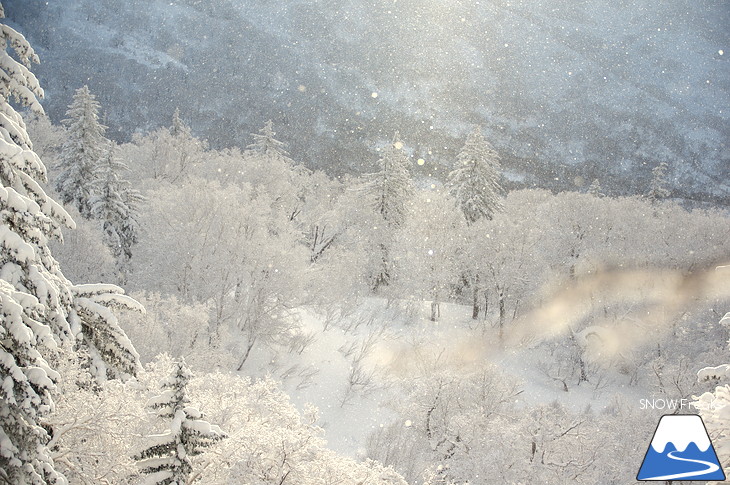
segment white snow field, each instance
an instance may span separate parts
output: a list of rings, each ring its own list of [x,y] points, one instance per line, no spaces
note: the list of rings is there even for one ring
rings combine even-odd
[[[431,302],[393,301],[377,298],[367,298],[348,316],[337,322],[327,322],[326,317],[307,309],[299,309],[298,315],[306,332],[313,336],[312,342],[300,353],[264,352],[252,356],[251,369],[256,367],[260,375],[270,375],[281,380],[283,388],[302,412],[309,403],[319,409],[319,425],[324,429],[329,448],[354,457],[363,457],[367,436],[378,428],[387,427],[397,416],[392,407],[402,398],[400,384],[404,381],[423,378],[423,371],[433,364],[462,373],[467,373],[488,362],[517,386],[514,404],[525,407],[555,402],[578,414],[589,407],[599,412],[611,404],[618,395],[639,407],[640,399],[647,396],[646,390],[629,384],[627,377],[611,370],[592,382],[569,382],[569,392],[565,391],[562,383],[546,374],[544,368],[551,359],[548,351],[534,342],[530,345],[505,349],[500,345],[497,329],[481,318],[475,321],[470,318],[471,307],[454,304],[440,304],[441,316],[438,322],[430,321]],[[402,425],[409,426],[408,419]]]

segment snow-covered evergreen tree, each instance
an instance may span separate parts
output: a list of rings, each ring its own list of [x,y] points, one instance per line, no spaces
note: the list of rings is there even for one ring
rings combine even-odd
[[[91,200],[95,193],[95,187],[98,177],[98,169],[107,149],[109,142],[105,137],[106,127],[99,122],[100,105],[86,85],[77,90],[66,114],[68,118],[62,121],[68,127],[68,135],[62,146],[58,166],[61,172],[56,181],[55,185],[63,203],[75,205],[82,217],[89,219],[92,215]]]
[[[53,407],[50,393],[59,374],[48,364],[47,356],[53,353],[58,344],[85,343],[103,359],[114,353],[111,348],[119,342],[131,350],[131,344],[120,339],[124,334],[113,319],[108,307],[124,299],[119,288],[110,288],[105,294],[85,299],[63,275],[48,246],[49,239],[62,239],[61,226],[74,227],[74,222],[65,210],[44,191],[40,184],[47,181],[45,166],[34,151],[22,118],[9,102],[9,98],[39,113],[43,112],[38,100],[44,94],[30,69],[31,62],[39,62],[35,52],[23,36],[6,25],[0,24],[0,89],[0,239],[0,340],[0,379],[3,383],[0,393],[0,479],[6,483],[29,484],[67,483],[65,478],[55,470],[47,445],[50,436],[39,423]],[[102,336],[100,318],[113,330]],[[91,329],[100,336],[85,339]]]
[[[179,108],[176,108],[173,114],[172,123],[170,129],[170,134],[174,137],[187,136],[191,136],[191,131],[189,127],[181,120]]]
[[[502,210],[503,204],[501,199],[500,170],[499,155],[482,135],[480,127],[476,127],[467,137],[465,144],[457,158],[457,167],[449,173],[448,182],[451,192],[463,214],[467,224],[471,225],[481,219],[491,220],[497,212]],[[479,273],[472,267],[463,277],[471,288],[472,296],[472,318],[477,320],[480,310],[478,299],[481,288]]]
[[[650,189],[646,197],[653,203],[666,198],[670,195],[670,191],[667,188],[667,178],[666,180],[668,166],[666,162],[660,162],[652,171],[652,179],[650,185]]]
[[[366,198],[366,204],[370,205],[376,214],[380,216],[383,223],[373,229],[376,246],[373,250],[373,256],[376,261],[374,274],[370,276],[372,289],[388,285],[392,277],[391,247],[394,234],[404,223],[407,215],[409,201],[413,198],[414,191],[409,170],[409,159],[403,148],[403,144],[397,131],[392,142],[384,148],[382,156],[378,161],[379,171],[365,175],[365,181],[362,190]]]
[[[114,149],[111,145],[99,167],[97,173],[99,178],[96,193],[90,200],[92,215],[102,223],[104,242],[110,249],[116,260],[117,271],[121,285],[126,283],[132,253],[131,248],[137,242],[139,227],[139,206],[144,200],[139,192],[131,188],[129,183],[121,178],[121,174],[128,170],[127,166],[114,156]]]
[[[79,344],[87,348],[90,355],[91,372],[100,382],[108,378],[123,378],[136,375],[140,365],[138,354],[133,345],[119,325],[118,320],[113,310],[128,310],[144,313],[144,308],[136,300],[123,294],[124,292],[120,287],[109,284],[84,284],[70,287],[73,297],[73,306],[69,312],[69,320],[74,327],[80,330],[77,337]]]
[[[198,409],[189,405],[187,386],[193,376],[183,360],[175,363],[172,374],[162,382],[163,393],[148,402],[148,406],[157,411],[160,418],[170,420],[169,428],[164,433],[148,437],[153,443],[136,457],[142,473],[148,475],[145,484],[152,485],[186,485],[193,468],[190,457],[198,455],[214,443],[226,437],[220,428],[203,420],[203,416]]]
[[[384,148],[382,156],[378,161],[379,171],[366,175],[366,182],[364,188],[369,203],[376,213],[380,214],[387,225],[399,228],[404,222],[407,212],[407,205],[413,195],[414,191],[410,175],[409,167],[410,161],[403,149],[403,144],[398,133],[396,133],[392,142]]]
[[[300,214],[309,190],[309,186],[312,173],[309,169],[291,159],[285,148],[287,144],[276,139],[272,121],[268,120],[259,132],[251,135],[255,141],[248,146],[245,154],[248,166],[256,165],[259,170],[265,170],[273,180],[266,184],[265,190],[271,194],[275,202],[273,208],[277,210],[290,221],[295,221]]]
[[[42,324],[44,309],[31,295],[15,291],[12,285],[0,279],[0,308],[4,316],[0,324],[0,337],[2,344],[0,351],[0,377],[3,383],[0,393],[0,478],[4,483],[23,484],[66,484],[65,478],[54,469],[54,464],[47,446],[49,435],[40,425],[40,420],[54,408],[50,392],[55,388],[54,381],[59,377],[36,348],[40,345],[54,345],[49,326]]]
[[[502,190],[500,183],[500,159],[498,154],[481,133],[478,127],[469,134],[465,143],[457,158],[457,167],[449,174],[448,179],[452,192],[468,223],[471,224],[483,217],[491,220],[495,213],[501,210],[502,206],[501,196]]]
[[[72,226],[73,222],[65,211],[43,191],[38,182],[46,179],[45,167],[33,150],[23,119],[9,103],[10,98],[38,113],[43,111],[37,100],[44,94],[30,69],[31,62],[39,62],[35,52],[23,36],[5,24],[0,24],[0,111],[0,260],[0,378],[3,384],[0,389],[0,480],[5,483],[22,484],[66,483],[65,478],[57,472],[47,446],[49,436],[39,422],[53,407],[51,392],[58,375],[48,364],[43,354],[56,347],[56,340],[69,340],[72,331],[64,317],[64,306],[70,302],[70,294],[64,285],[65,281],[49,251],[47,244],[49,238],[60,237],[61,224]],[[4,16],[0,5],[0,17]]]
[[[275,138],[276,133],[274,132],[272,120],[268,120],[263,127],[259,131],[259,133],[251,134],[254,140],[252,144],[248,145],[247,150],[248,153],[269,158],[278,159],[286,162],[292,167],[294,163],[285,149],[285,143],[280,141]]]
[[[606,195],[602,192],[602,188],[599,179],[595,178],[591,184],[588,189],[588,193],[596,197],[602,197]]]

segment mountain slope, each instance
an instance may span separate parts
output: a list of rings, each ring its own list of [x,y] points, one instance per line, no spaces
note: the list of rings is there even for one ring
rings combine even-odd
[[[197,133],[219,146],[248,144],[248,135],[270,117],[299,160],[335,173],[368,170],[376,158],[369,152],[397,129],[429,168],[450,163],[473,124],[481,124],[516,179],[553,188],[582,188],[598,177],[610,193],[645,193],[653,166],[667,161],[674,196],[730,203],[730,151],[727,147],[730,105],[730,11],[722,0],[651,2],[644,0],[610,2],[517,0],[512,2],[396,0],[306,2],[301,0],[245,2],[229,0],[126,1],[76,0],[48,3],[37,0],[6,1],[6,14],[36,45],[43,62],[38,72],[48,91],[46,105],[53,119],[60,120],[75,88],[87,82],[108,111],[108,123],[118,138],[166,123],[177,105]]]

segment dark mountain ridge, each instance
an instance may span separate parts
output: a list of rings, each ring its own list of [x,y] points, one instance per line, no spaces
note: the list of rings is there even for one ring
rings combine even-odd
[[[597,177],[608,194],[646,193],[652,168],[666,161],[673,197],[730,206],[730,162],[728,113],[730,109],[730,9],[721,0],[621,1],[617,2],[520,0],[504,3],[461,1],[444,4],[419,0],[377,1],[270,1],[196,0],[158,1],[71,0],[66,2],[6,0],[6,15],[32,41],[43,61],[36,71],[47,91],[45,105],[53,121],[60,121],[75,89],[87,83],[103,105],[111,134],[119,140],[168,123],[177,106],[196,134],[209,140],[214,147],[245,145],[266,119],[273,119],[279,135],[299,161],[334,174],[368,171],[376,159],[373,149],[398,131],[414,154],[427,160],[424,170],[445,172],[472,127],[478,123],[502,156],[512,186],[541,186],[554,189],[584,189]]]

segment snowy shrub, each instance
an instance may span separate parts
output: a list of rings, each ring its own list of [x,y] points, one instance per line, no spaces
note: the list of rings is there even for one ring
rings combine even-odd
[[[321,430],[310,421],[306,421],[271,380],[252,381],[231,374],[215,373],[191,381],[191,393],[212,422],[218,423],[222,429],[228,431],[229,437],[210,450],[209,454],[201,457],[206,464],[206,483],[215,484],[237,483],[319,485],[338,483],[352,483],[401,485],[406,483],[394,471],[371,461],[359,463],[326,449]]]

